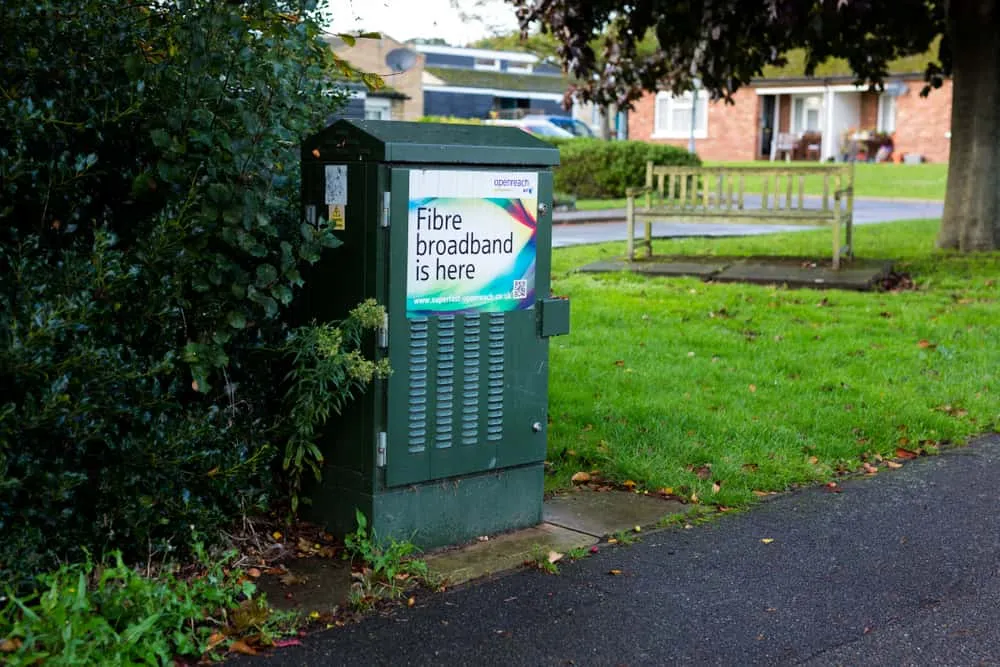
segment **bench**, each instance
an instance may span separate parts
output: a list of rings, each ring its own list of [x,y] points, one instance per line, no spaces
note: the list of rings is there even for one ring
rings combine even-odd
[[[842,257],[853,258],[853,164],[794,168],[790,167],[691,167],[657,166],[648,161],[645,187],[627,189],[628,260],[635,261],[636,245],[645,247],[647,257],[652,256],[652,223],[658,221],[706,223],[772,224],[832,227],[833,236],[833,269],[839,269]],[[806,178],[819,179],[822,184],[822,196],[805,196]],[[645,223],[645,233],[641,240],[636,240],[636,223]],[[846,243],[841,241],[846,231]]]

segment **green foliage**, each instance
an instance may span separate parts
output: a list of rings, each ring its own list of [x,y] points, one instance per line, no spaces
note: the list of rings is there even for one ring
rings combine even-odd
[[[389,376],[388,358],[373,362],[363,357],[358,348],[361,344],[363,331],[381,326],[385,310],[369,299],[352,311],[348,319],[338,326],[327,323],[301,327],[293,331],[285,344],[285,349],[292,357],[293,364],[286,377],[288,387],[285,397],[291,432],[286,442],[282,467],[289,475],[292,509],[296,511],[299,500],[298,493],[303,472],[308,467],[318,480],[323,456],[316,443],[319,429],[326,423],[331,413],[339,413],[346,401],[375,378],[384,378]]]
[[[234,554],[211,563],[199,549],[203,565],[201,574],[185,579],[168,572],[150,579],[125,565],[120,553],[112,553],[109,562],[96,567],[92,562],[61,566],[57,571],[38,577],[36,591],[21,598],[8,590],[5,598],[0,598],[0,640],[4,647],[3,659],[5,665],[66,664],[128,665],[133,664],[172,664],[176,658],[199,658],[224,649],[241,636],[256,635],[262,645],[270,644],[288,629],[289,616],[271,613],[264,599],[257,597],[254,583],[243,580],[240,572],[226,569]]]
[[[595,139],[571,139],[557,144],[560,150],[560,164],[555,171],[555,190],[562,192],[568,192],[580,198],[601,198],[624,197],[626,188],[643,186],[645,182],[646,163],[651,160],[657,165],[700,166],[699,158],[683,149],[672,146],[633,141],[606,141]]]
[[[275,496],[282,444],[291,437],[297,448],[326,415],[305,408],[304,378],[321,364],[301,352],[315,329],[296,330],[291,313],[306,268],[338,245],[329,228],[307,225],[299,212],[298,146],[304,136],[324,126],[345,99],[328,75],[337,67],[320,29],[321,8],[311,1],[269,0],[250,2],[109,3],[96,0],[10,0],[0,8],[3,24],[18,26],[18,38],[0,41],[0,74],[5,102],[0,108],[0,533],[0,578],[47,570],[60,560],[120,547],[126,560],[189,546],[191,524],[207,535],[239,513],[263,507]],[[357,351],[358,334],[347,332],[340,355],[322,362],[347,368],[348,387],[325,387],[330,396],[349,396],[371,375]],[[302,466],[289,465],[283,481],[296,490]],[[296,359],[310,366],[288,373]]]
[[[350,558],[360,569],[352,586],[351,599],[354,607],[368,607],[374,600],[399,598],[412,584],[429,581],[429,574],[426,563],[413,557],[418,551],[417,547],[408,541],[401,542],[393,539],[386,541],[379,539],[369,527],[367,518],[360,510],[356,510],[357,530],[345,536],[345,558]]]
[[[480,125],[483,123],[482,119],[474,118],[464,118],[452,116],[422,116],[416,122],[433,123],[460,124]]]
[[[525,563],[547,574],[557,575],[561,572],[557,563],[562,558],[562,554],[557,554],[546,549],[542,545],[535,544],[532,547],[531,559]]]

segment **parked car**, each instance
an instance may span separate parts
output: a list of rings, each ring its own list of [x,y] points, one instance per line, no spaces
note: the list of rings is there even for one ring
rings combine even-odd
[[[510,126],[517,127],[528,133],[538,136],[544,137],[569,139],[575,136],[570,132],[557,126],[550,122],[543,120],[516,119],[516,120],[495,119],[484,121],[484,124]]]
[[[546,121],[568,132],[577,137],[593,138],[597,136],[590,126],[580,120],[566,116],[546,115],[527,115],[522,120],[535,122],[538,121]]]

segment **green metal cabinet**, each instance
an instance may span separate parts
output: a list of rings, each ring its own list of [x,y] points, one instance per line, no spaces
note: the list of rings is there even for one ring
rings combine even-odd
[[[355,507],[366,513],[377,535],[410,540],[424,548],[461,542],[482,535],[535,524],[541,520],[548,398],[548,337],[569,332],[569,301],[550,296],[552,169],[558,162],[558,150],[516,128],[376,121],[340,121],[304,141],[302,148],[302,197],[307,224],[331,225],[342,245],[327,252],[308,278],[303,300],[304,315],[319,320],[340,319],[358,302],[372,297],[386,308],[387,320],[365,351],[375,358],[389,357],[392,375],[376,383],[329,425],[322,444],[326,465],[321,481],[307,490],[311,517],[336,533],[353,531]]]

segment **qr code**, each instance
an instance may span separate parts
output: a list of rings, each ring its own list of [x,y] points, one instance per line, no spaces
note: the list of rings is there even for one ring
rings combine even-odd
[[[512,297],[514,298],[523,298],[527,297],[527,280],[513,280]]]

